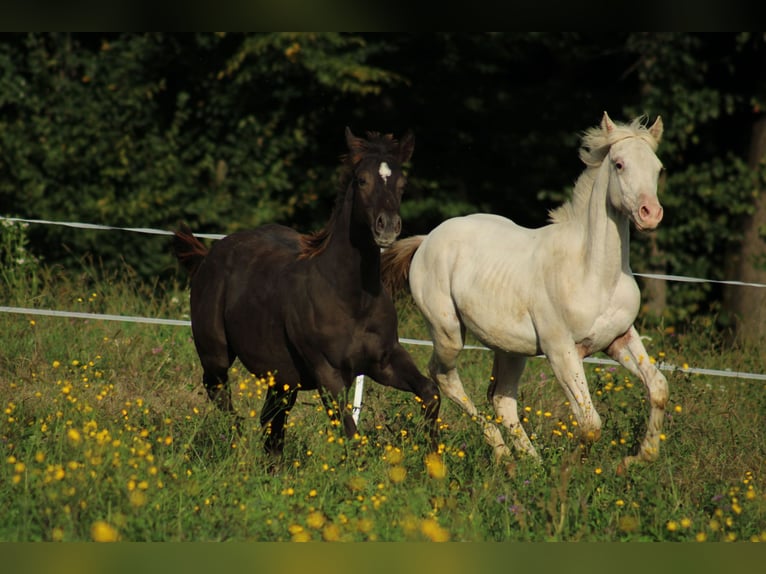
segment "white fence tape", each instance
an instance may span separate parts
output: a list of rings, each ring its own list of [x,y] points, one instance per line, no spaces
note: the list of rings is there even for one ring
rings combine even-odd
[[[65,226],[74,228],[94,230],[115,230],[168,236],[173,235],[173,231],[140,227],[122,227],[76,222],[68,222],[0,216],[0,220],[15,222]],[[730,280],[719,280],[664,274],[634,273],[635,276],[653,279],[693,283],[712,283],[761,288],[766,288],[766,284],[752,283]],[[210,239],[222,239],[226,234],[208,234],[195,232],[195,236]]]
[[[149,228],[137,227],[120,227],[96,224],[77,222],[65,222],[34,219],[27,219],[21,218],[0,216],[0,220],[24,223],[30,223],[62,226],[81,229],[96,230],[112,230],[134,232],[148,234],[171,236],[174,232],[164,230]],[[195,236],[200,237],[214,239],[220,239],[226,236],[222,234],[207,234],[195,232]]]
[[[120,315],[42,309],[6,306],[0,306],[0,312],[28,315],[60,317],[142,323],[191,327],[191,321],[183,320]],[[691,374],[700,374],[724,377],[766,381],[766,374],[758,374],[729,370],[722,370],[690,367],[683,368],[661,362],[658,368],[669,371],[678,371]],[[399,338],[400,343],[408,345],[433,346],[431,341],[406,338]],[[584,362],[606,365],[620,365],[616,361],[592,357],[584,358]],[[465,345],[463,349],[489,351],[487,347],[476,345]],[[544,358],[544,355],[539,355],[534,358]]]

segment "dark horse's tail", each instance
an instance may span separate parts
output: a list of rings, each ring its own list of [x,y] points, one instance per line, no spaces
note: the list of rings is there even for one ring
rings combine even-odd
[[[415,252],[426,237],[425,235],[418,235],[396,241],[392,246],[382,252],[381,259],[381,280],[388,293],[392,296],[404,288],[408,286],[408,281],[410,265]]]
[[[177,258],[182,265],[188,272],[190,276],[194,276],[200,264],[207,254],[208,250],[192,233],[190,228],[186,224],[181,224],[180,229],[174,232],[173,243],[173,250]]]

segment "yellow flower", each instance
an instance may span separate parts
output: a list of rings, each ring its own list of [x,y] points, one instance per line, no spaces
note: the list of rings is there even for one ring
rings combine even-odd
[[[441,455],[437,453],[431,453],[426,456],[425,461],[427,471],[429,476],[436,479],[444,479],[446,475],[446,466]]]
[[[667,522],[666,527],[668,531],[673,532],[677,531],[679,527],[679,526],[678,522],[677,522],[673,520]]]
[[[52,541],[57,542],[59,542],[63,540],[64,536],[64,531],[62,528],[58,527],[54,527],[51,532],[51,537]]]
[[[323,538],[325,541],[332,542],[340,540],[340,530],[337,524],[329,523],[324,526],[322,533]]]
[[[695,538],[697,542],[705,542],[707,538],[707,536],[705,532],[700,531],[696,534]]]
[[[135,490],[130,493],[129,497],[130,503],[132,506],[137,508],[145,505],[147,501],[147,496],[145,492],[140,490]]]
[[[407,474],[407,470],[402,466],[397,465],[390,468],[388,472],[388,476],[392,483],[397,484],[403,482],[405,479]]]
[[[685,517],[681,519],[680,523],[681,527],[686,529],[691,527],[692,523],[692,521],[687,517]]]
[[[619,518],[618,523],[618,528],[622,531],[627,533],[636,531],[639,525],[638,520],[633,516],[624,516]]]
[[[449,532],[444,528],[440,526],[436,519],[430,518],[423,520],[420,525],[420,532],[433,542],[444,542],[449,541],[450,537]]]
[[[305,530],[304,527],[298,524],[293,524],[288,527],[288,531],[290,532],[292,536],[291,538],[293,542],[305,542],[310,541],[311,538],[310,533]]]
[[[71,427],[67,433],[67,435],[70,441],[74,444],[78,444],[81,440],[81,436],[80,432],[76,429],[72,428]]]
[[[91,527],[91,537],[96,542],[116,542],[119,538],[119,533],[115,528],[105,521],[100,520],[93,523]]]
[[[355,527],[358,531],[365,534],[369,533],[374,529],[374,524],[372,520],[368,518],[361,518],[356,521]]]
[[[306,523],[309,528],[318,529],[322,528],[326,521],[324,514],[320,511],[314,511],[309,514],[307,518]]]
[[[361,476],[354,476],[348,481],[347,485],[349,489],[353,492],[358,492],[363,490],[367,487],[367,482],[365,478]]]
[[[386,456],[387,461],[393,466],[400,464],[403,459],[403,454],[400,448],[393,448],[389,451],[387,451]]]

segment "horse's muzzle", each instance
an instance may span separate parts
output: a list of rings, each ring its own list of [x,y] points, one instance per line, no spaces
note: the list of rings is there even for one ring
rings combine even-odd
[[[656,201],[643,201],[633,216],[634,224],[639,231],[647,231],[656,229],[663,218],[664,211],[661,205]]]
[[[374,240],[379,247],[384,248],[389,247],[397,238],[401,231],[401,218],[398,213],[391,214],[385,213],[381,213],[376,217],[373,229]]]

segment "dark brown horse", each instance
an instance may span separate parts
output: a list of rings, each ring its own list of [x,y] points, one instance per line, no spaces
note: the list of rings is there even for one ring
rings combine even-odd
[[[437,385],[421,374],[397,338],[397,312],[380,279],[380,248],[390,246],[401,231],[400,203],[406,179],[401,166],[411,158],[415,140],[409,133],[399,142],[390,135],[367,133],[367,139],[356,137],[346,128],[346,139],[349,152],[344,158],[339,191],[329,223],[318,232],[307,236],[280,225],[268,224],[251,231],[238,232],[215,242],[209,252],[184,225],[174,236],[174,252],[191,274],[191,317],[194,340],[204,373],[202,382],[211,400],[224,411],[234,412],[227,382],[229,369],[237,356],[248,370],[260,377],[272,373],[278,383],[269,388],[260,418],[266,432],[265,450],[280,455],[284,445],[284,424],[300,390],[318,389],[330,418],[342,421],[346,436],[353,437],[357,430],[346,395],[356,376],[363,373],[381,384],[415,393],[419,398],[435,445],[440,398]]]

